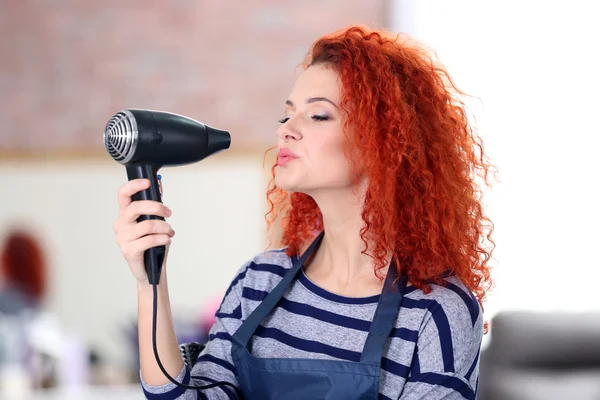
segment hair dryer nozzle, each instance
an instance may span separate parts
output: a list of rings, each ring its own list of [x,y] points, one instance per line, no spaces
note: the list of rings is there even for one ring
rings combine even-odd
[[[207,134],[208,138],[207,151],[207,155],[211,155],[227,149],[230,147],[231,138],[230,137],[230,133],[227,131],[217,129],[206,125]]]

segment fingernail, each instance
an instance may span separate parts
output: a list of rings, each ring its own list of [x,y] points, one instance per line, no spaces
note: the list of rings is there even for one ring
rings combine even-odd
[[[158,181],[159,180],[163,179],[162,178],[162,177],[159,173],[157,176]]]
[[[169,217],[170,215],[171,217],[172,213],[171,209],[167,207],[167,211]]]

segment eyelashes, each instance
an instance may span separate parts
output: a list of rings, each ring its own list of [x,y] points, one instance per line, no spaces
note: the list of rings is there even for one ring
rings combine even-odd
[[[317,114],[313,115],[312,114],[311,119],[318,122],[330,120],[330,117],[326,115],[322,115]],[[283,124],[287,122],[290,118],[288,117],[286,117],[277,121],[282,124]]]

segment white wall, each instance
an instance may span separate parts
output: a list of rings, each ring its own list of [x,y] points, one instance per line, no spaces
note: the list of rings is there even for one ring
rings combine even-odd
[[[110,160],[80,160],[56,160],[45,162],[0,161],[0,185],[2,193],[0,212],[0,235],[5,234],[9,224],[26,223],[41,235],[50,259],[51,284],[47,307],[55,314],[66,332],[80,336],[88,343],[97,346],[113,359],[126,361],[125,338],[118,325],[136,318],[137,304],[135,283],[116,243],[112,227],[118,213],[116,191],[126,180],[125,168]],[[262,168],[262,154],[238,157],[216,155],[195,165],[161,169],[164,185],[164,203],[174,210],[170,222],[176,232],[169,257],[169,281],[174,312],[191,312],[196,319],[205,301],[225,290],[237,270],[245,261],[266,248],[264,216],[265,209],[264,194],[268,177]]]
[[[600,297],[596,287],[600,279],[600,263],[598,255],[600,217],[598,195],[598,151],[600,147],[600,130],[598,120],[600,105],[600,59],[598,52],[600,26],[597,22],[599,4],[593,1],[533,1],[397,0],[393,2],[391,26],[395,31],[405,31],[434,49],[460,88],[479,99],[467,101],[490,155],[499,169],[500,181],[487,196],[489,213],[496,225],[497,263],[493,273],[497,286],[487,303],[486,318],[503,309],[572,310],[600,309]]]

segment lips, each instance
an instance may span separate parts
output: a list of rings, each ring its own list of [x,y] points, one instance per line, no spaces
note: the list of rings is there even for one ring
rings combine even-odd
[[[278,153],[277,160],[277,165],[281,166],[285,165],[291,161],[300,157],[290,150],[286,148],[281,148]]]

